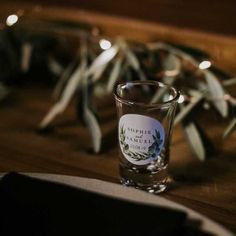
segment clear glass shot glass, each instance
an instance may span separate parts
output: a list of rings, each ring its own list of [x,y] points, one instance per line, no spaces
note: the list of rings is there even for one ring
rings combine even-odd
[[[135,187],[141,189],[154,193],[159,193],[165,190],[167,186],[168,170],[170,147],[173,124],[179,93],[175,88],[156,81],[147,80],[145,81],[135,81],[118,84],[114,93],[116,103],[118,119],[118,135],[120,155],[119,156],[119,170],[122,184]]]

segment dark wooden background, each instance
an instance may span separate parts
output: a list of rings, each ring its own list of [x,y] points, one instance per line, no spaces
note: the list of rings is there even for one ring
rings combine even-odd
[[[144,20],[192,29],[213,32],[230,35],[236,35],[236,17],[235,13],[236,9],[236,1],[234,0],[180,0],[120,0],[118,1],[104,0],[30,0],[18,0],[18,1],[50,5],[54,5],[86,9],[103,13],[107,13],[112,15],[116,15],[134,18]]]

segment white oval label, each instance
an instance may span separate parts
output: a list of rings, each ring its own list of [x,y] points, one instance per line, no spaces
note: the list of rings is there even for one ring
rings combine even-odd
[[[147,116],[140,115],[134,114],[126,114],[121,117],[119,121],[119,142],[121,150],[125,158],[130,162],[137,165],[145,165],[153,161],[158,159],[158,155],[159,155],[162,149],[164,142],[165,134],[164,129],[160,122],[154,119]]]

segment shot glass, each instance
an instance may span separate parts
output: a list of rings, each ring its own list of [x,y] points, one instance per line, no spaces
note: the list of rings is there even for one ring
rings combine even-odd
[[[119,158],[119,171],[121,179],[121,183],[127,186],[132,186],[154,193],[159,193],[165,190],[167,186],[168,168],[172,131],[177,102],[179,97],[179,93],[175,88],[156,81],[147,80],[145,81],[135,81],[118,84],[114,93],[117,108],[118,122]]]

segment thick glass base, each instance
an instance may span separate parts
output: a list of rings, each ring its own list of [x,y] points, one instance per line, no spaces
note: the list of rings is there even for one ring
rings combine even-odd
[[[120,174],[121,178],[120,182],[124,185],[126,186],[130,186],[152,193],[157,194],[163,192],[167,187],[167,183],[168,175],[167,166],[166,166],[161,169],[155,172],[148,172],[150,171],[144,172],[138,171],[136,170],[128,169],[120,167]]]
[[[137,189],[143,190],[149,192],[149,193],[158,194],[166,190],[166,189],[167,188],[166,181],[162,183],[155,184],[150,186],[141,186],[138,184],[132,182],[132,181],[125,179],[121,178],[120,182],[122,182],[120,183],[126,186],[130,186],[133,187]]]

